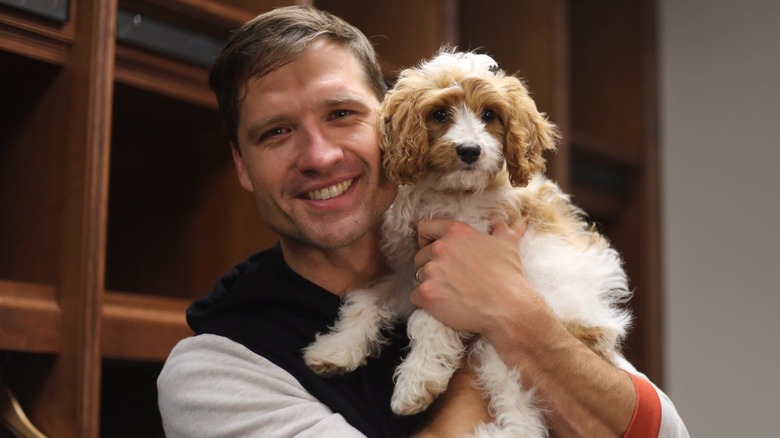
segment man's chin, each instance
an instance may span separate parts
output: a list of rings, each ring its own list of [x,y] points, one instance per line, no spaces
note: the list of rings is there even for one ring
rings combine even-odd
[[[354,244],[362,238],[365,232],[358,232],[359,227],[353,223],[347,224],[324,224],[308,227],[301,229],[297,236],[286,238],[281,240],[287,240],[299,247],[310,249],[317,249],[326,251],[346,248]]]

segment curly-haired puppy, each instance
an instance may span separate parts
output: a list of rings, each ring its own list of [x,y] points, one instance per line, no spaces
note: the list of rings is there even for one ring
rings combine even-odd
[[[307,364],[319,374],[346,373],[365,363],[365,358],[378,352],[385,340],[383,335],[397,320],[406,318],[411,350],[396,372],[396,385],[391,407],[398,414],[411,414],[424,410],[445,389],[466,350],[465,343],[472,336],[446,327],[421,309],[414,309],[408,298],[415,285],[416,224],[423,218],[440,217],[455,219],[487,232],[491,220],[499,216],[510,223],[525,219],[529,225],[520,242],[521,262],[527,278],[569,330],[609,361],[616,354],[631,318],[621,305],[630,295],[619,255],[604,238],[587,225],[581,212],[557,186],[541,174],[545,169],[543,151],[553,150],[558,137],[555,127],[537,109],[522,81],[501,71],[490,56],[446,50],[415,68],[404,70],[381,106],[379,125],[386,173],[401,186],[396,200],[387,213],[383,228],[383,250],[394,272],[366,289],[349,292],[331,333],[321,335],[303,352]],[[538,437],[549,433],[531,392],[520,386],[520,370],[507,367],[487,340],[478,339],[473,343],[471,356],[495,420],[478,428],[477,436]]]

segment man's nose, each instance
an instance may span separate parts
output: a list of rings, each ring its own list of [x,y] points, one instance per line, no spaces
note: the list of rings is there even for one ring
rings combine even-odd
[[[303,134],[300,138],[300,144],[298,150],[297,164],[298,170],[302,172],[313,171],[326,171],[343,158],[344,152],[340,144],[334,139],[327,135],[325,131],[319,127],[310,127],[303,130]]]

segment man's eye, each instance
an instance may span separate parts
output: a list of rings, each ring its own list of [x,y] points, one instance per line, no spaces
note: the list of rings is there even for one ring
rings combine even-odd
[[[259,140],[262,141],[267,140],[274,137],[277,137],[284,134],[284,133],[288,131],[286,129],[281,127],[276,127],[278,128],[273,128],[268,130],[263,133]]]
[[[334,119],[338,119],[346,117],[353,113],[351,112],[353,111],[340,109],[341,110],[336,110],[332,112],[332,118]]]
[[[445,110],[437,110],[432,113],[432,117],[438,122],[442,123],[447,121],[449,118],[449,113]]]

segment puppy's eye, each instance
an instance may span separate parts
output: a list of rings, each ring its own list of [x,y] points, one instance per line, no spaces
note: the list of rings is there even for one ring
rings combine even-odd
[[[482,121],[486,123],[495,120],[497,116],[496,114],[493,110],[487,109],[485,109],[481,117]]]
[[[432,117],[438,122],[442,122],[440,123],[446,122],[449,118],[449,113],[445,110],[437,110],[432,113]]]

